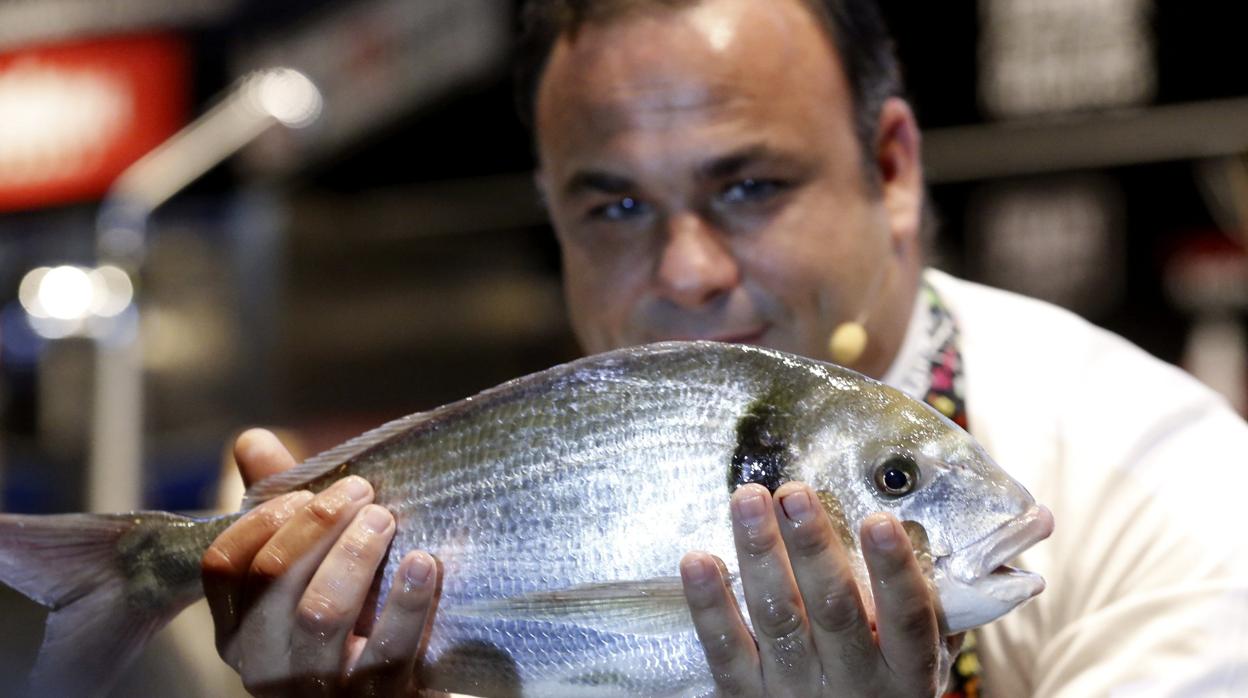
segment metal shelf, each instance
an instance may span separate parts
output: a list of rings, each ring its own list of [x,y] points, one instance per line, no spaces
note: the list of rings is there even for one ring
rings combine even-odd
[[[924,131],[923,151],[927,181],[938,184],[1053,172],[1110,167],[1174,160],[1181,160],[1238,155],[1248,152],[1248,98],[1229,99],[1162,106],[1056,119],[931,129]]]

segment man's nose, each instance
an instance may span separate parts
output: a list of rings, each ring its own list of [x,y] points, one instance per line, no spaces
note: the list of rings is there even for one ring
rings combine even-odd
[[[666,235],[656,274],[659,291],[662,296],[682,307],[696,308],[701,306],[734,287],[740,280],[740,267],[721,234],[695,213],[672,215],[667,221]]]

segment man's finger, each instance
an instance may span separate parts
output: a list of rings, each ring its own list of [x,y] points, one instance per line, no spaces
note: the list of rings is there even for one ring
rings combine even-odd
[[[777,522],[772,499],[766,488],[756,484],[749,484],[738,489],[733,495],[731,503],[734,537],[746,603],[757,642],[764,683],[770,696],[806,695],[821,683],[821,673],[805,608]]]
[[[871,579],[876,612],[877,630],[881,651],[899,689],[915,694],[934,695],[938,690],[942,678],[938,676],[941,640],[931,588],[920,569],[905,531],[893,517],[883,514],[874,514],[864,521],[861,532],[864,556]]]
[[[740,611],[716,560],[707,553],[691,552],[681,560],[680,569],[684,591],[694,625],[720,696],[762,696],[763,688],[758,652],[753,639],[741,616]]]
[[[335,685],[346,667],[344,652],[348,635],[356,623],[370,590],[377,568],[385,558],[386,551],[395,530],[395,519],[384,507],[369,505],[361,509],[324,558],[303,593],[296,608],[294,633],[291,639],[292,668],[302,676],[333,677]]]
[[[297,605],[318,567],[358,511],[372,500],[372,487],[362,478],[352,476],[339,481],[317,495],[285,524],[255,556],[249,569],[242,602],[249,607],[239,629],[238,640],[251,650],[242,672],[245,683],[260,686],[291,680],[293,671],[290,643]]]
[[[334,542],[358,512],[372,500],[373,489],[367,481],[357,476],[352,476],[342,479],[318,494],[284,524],[256,554],[250,567],[248,593],[256,599],[269,584],[279,579],[303,589]],[[289,573],[298,567],[308,578],[292,580]]]
[[[364,649],[349,669],[349,683],[354,695],[398,695],[410,684],[415,667],[428,631],[432,623],[439,577],[437,562],[425,552],[411,552],[403,558],[396,573],[384,608]]]
[[[247,654],[240,659],[240,674],[249,690],[267,695],[283,685],[304,685],[291,650],[296,608],[316,570],[358,512],[372,500],[372,487],[362,478],[351,476],[337,482],[317,495],[278,530],[255,556],[249,569],[242,602],[247,608],[234,642],[247,649]]]
[[[262,549],[276,532],[313,498],[312,493],[300,490],[266,502],[237,520],[211,544],[202,558],[201,571],[204,590],[214,620],[218,649],[223,650],[226,642],[238,627],[242,595],[248,572],[258,551]]]
[[[850,695],[863,679],[876,671],[880,657],[846,552],[835,530],[812,490],[804,484],[791,482],[776,490],[775,497],[779,504],[777,515],[795,575],[810,621],[812,634],[830,695]]]
[[[273,433],[264,429],[249,429],[241,434],[235,441],[233,455],[246,486],[249,487],[256,482],[292,467],[297,463],[289,451]]]

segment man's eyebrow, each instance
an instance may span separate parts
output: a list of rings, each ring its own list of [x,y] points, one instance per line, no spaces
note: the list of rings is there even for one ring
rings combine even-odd
[[[748,165],[761,161],[782,161],[787,159],[766,146],[759,144],[745,147],[708,161],[700,165],[699,170],[700,175],[706,179],[721,179],[731,177],[737,174]]]
[[[563,188],[564,194],[569,197],[591,192],[615,194],[622,194],[634,188],[634,183],[628,178],[601,171],[591,170],[584,170],[575,173],[567,182]]]

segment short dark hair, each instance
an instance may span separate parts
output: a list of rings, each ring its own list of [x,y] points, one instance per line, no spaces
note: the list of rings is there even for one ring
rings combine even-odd
[[[879,179],[873,164],[880,111],[887,98],[903,95],[904,89],[893,41],[875,0],[798,0],[806,6],[826,31],[841,60],[851,92],[855,130],[871,182]],[[678,8],[694,4],[702,0],[526,0],[520,16],[521,30],[516,59],[516,100],[520,118],[532,129],[535,123],[536,96],[540,81],[556,42],[564,35],[574,35],[583,25],[608,21],[644,8]]]

